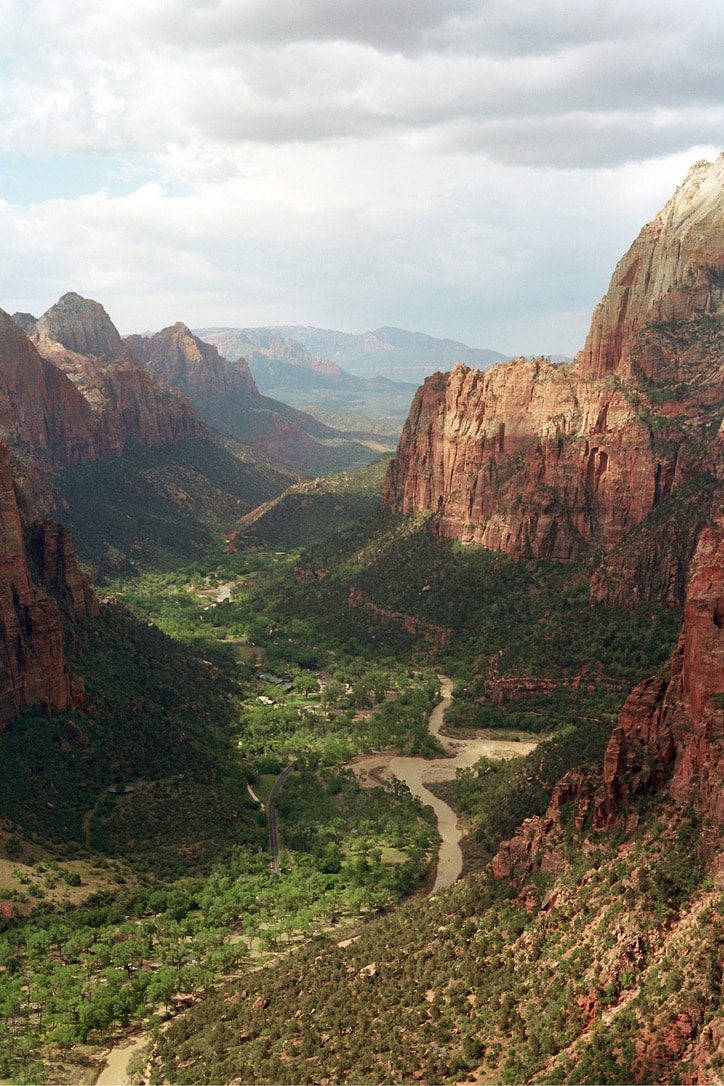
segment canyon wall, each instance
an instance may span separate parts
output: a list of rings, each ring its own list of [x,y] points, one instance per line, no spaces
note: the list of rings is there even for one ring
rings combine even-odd
[[[129,346],[123,341],[105,310],[99,303],[68,292],[35,323],[31,338],[41,356],[66,375],[82,394],[93,412],[95,454],[103,456],[119,456],[129,441],[147,447],[155,447],[186,438],[207,436],[206,428],[188,399],[177,390],[168,386],[161,388],[150,373],[139,364]]]
[[[130,442],[154,447],[192,436],[205,436],[207,431],[189,401],[173,390],[159,390],[150,374],[133,363],[131,355],[100,305],[68,294],[37,323],[27,314],[23,323],[32,334],[33,342],[15,320],[0,310],[0,728],[29,706],[64,709],[82,692],[82,682],[67,672],[63,649],[64,623],[81,614],[98,614],[98,605],[76,562],[70,530],[49,516],[55,505],[51,473],[102,457],[119,457]]]
[[[7,444],[0,441],[0,730],[27,707],[43,704],[47,710],[67,708],[71,701],[82,696],[82,681],[67,672],[64,658],[62,608],[73,617],[98,614],[97,600],[85,583],[77,564],[69,531],[51,520],[25,522],[30,507],[27,486],[23,479],[15,480]],[[15,487],[21,491],[20,502]]]
[[[619,825],[632,833],[638,825],[640,800],[661,791],[668,794],[680,810],[692,810],[702,821],[702,845],[705,858],[713,871],[724,871],[723,833],[724,829],[724,487],[718,491],[710,524],[702,531],[691,565],[681,636],[666,673],[641,682],[627,698],[607,746],[601,776],[574,768],[556,785],[546,815],[525,820],[511,839],[502,844],[492,866],[498,877],[509,878],[521,889],[535,870],[558,870],[562,862],[557,848],[560,812],[571,804],[575,810],[574,823],[580,833],[589,819],[594,832]]]
[[[516,556],[570,560],[588,553],[612,554],[655,512],[676,517],[679,523],[699,517],[688,536],[687,566],[703,519],[701,489],[724,408],[724,155],[714,163],[698,163],[663,211],[644,230],[616,269],[608,292],[594,313],[585,349],[574,363],[555,365],[544,359],[520,359],[482,372],[457,364],[449,374],[429,377],[417,394],[385,482],[383,502],[404,513],[433,509],[439,536],[484,545]],[[681,603],[685,586],[680,537],[661,533],[655,554],[633,560],[623,549],[612,558],[618,574],[597,578],[596,598],[631,604],[637,595]]]
[[[95,424],[92,408],[82,394],[56,366],[41,357],[36,348],[11,317],[0,309],[0,438],[10,445],[17,459],[25,464],[33,460],[43,471],[54,470],[95,458]]]
[[[232,363],[220,355],[216,347],[198,338],[181,321],[151,336],[132,335],[126,338],[125,343],[134,355],[158,380],[178,389],[192,401],[210,398],[220,398],[233,394],[243,394],[251,400],[259,400],[259,394],[247,362],[242,358]]]

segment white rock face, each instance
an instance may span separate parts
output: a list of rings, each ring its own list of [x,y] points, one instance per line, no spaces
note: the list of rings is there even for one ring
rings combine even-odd
[[[702,161],[694,165],[682,184],[655,218],[643,228],[637,239],[616,267],[607,293],[594,312],[583,356],[583,369],[593,378],[616,372],[626,377],[635,361],[640,361],[643,334],[648,324],[713,314],[722,307],[722,288],[724,284],[724,157],[722,153],[714,163]]]

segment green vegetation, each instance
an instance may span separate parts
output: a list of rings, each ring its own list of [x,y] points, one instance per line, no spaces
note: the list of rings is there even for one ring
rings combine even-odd
[[[173,569],[193,563],[201,548],[210,544],[217,534],[244,513],[275,496],[292,481],[293,472],[286,473],[277,465],[270,467],[261,457],[243,459],[206,440],[189,439],[152,449],[138,447],[125,450],[123,457],[104,459],[70,468],[54,477],[54,485],[66,510],[63,518],[71,525],[78,556],[92,568]]]
[[[295,549],[320,542],[373,514],[379,504],[379,494],[390,457],[380,457],[367,467],[354,473],[345,472],[290,487],[278,498],[250,514],[241,521],[241,533],[248,533],[249,539],[263,540],[267,545]]]
[[[572,809],[561,816],[560,876],[531,871],[523,907],[507,883],[476,873],[431,902],[405,900],[428,880],[438,839],[430,815],[399,781],[363,788],[344,763],[367,752],[440,755],[427,724],[442,670],[456,683],[446,728],[454,735],[539,736],[534,754],[506,762],[484,759],[441,788],[487,856],[526,818],[544,813],[556,782],[572,766],[597,766],[630,687],[664,667],[677,637],[678,615],[652,606],[622,613],[589,602],[586,567],[521,561],[435,539],[428,517],[402,519],[373,511],[382,463],[356,477],[344,475],[297,487],[231,532],[193,530],[177,494],[164,506],[156,467],[123,480],[94,465],[101,494],[96,521],[66,483],[85,555],[103,563],[104,533],[116,530],[113,487],[138,506],[137,522],[119,534],[125,565],[98,578],[102,617],[69,630],[69,666],[85,679],[85,698],[68,713],[24,715],[0,739],[5,771],[0,786],[7,863],[15,866],[0,900],[0,1076],[73,1081],[68,1058],[142,1019],[153,1029],[167,1009],[199,1001],[159,1042],[154,1078],[172,1081],[459,1081],[478,1069],[497,1082],[610,1074],[593,1043],[578,1043],[592,992],[598,1015],[641,991],[647,973],[638,957],[615,955],[620,923],[647,930],[646,962],[652,961],[662,925],[680,916],[703,891],[704,861],[691,862],[699,832],[693,820],[660,812],[625,856],[614,833],[600,836],[592,852]],[[281,833],[281,875],[270,871],[265,810],[276,775],[294,764],[276,801]],[[625,1048],[639,1021],[622,1008],[614,1034]],[[259,961],[292,945],[296,953],[257,972]],[[663,1011],[652,971],[646,998]],[[700,1021],[716,1004],[709,988]],[[149,545],[134,550],[147,525]],[[631,1058],[616,1065],[638,1075]],[[216,527],[229,513],[221,501]],[[332,532],[338,514],[348,527]],[[702,969],[714,969],[702,948]],[[718,920],[705,929],[718,939]]]
[[[621,851],[610,837],[586,857],[573,841],[560,843],[568,864],[545,903],[528,896],[525,908],[502,883],[481,875],[471,876],[424,906],[404,906],[382,922],[367,926],[350,946],[320,938],[282,962],[220,989],[174,1025],[158,1040],[152,1080],[190,1083],[228,1080],[311,1083],[325,1076],[336,1082],[460,1082],[477,1075],[494,1082],[681,1082],[691,1030],[721,1013],[721,953],[724,946],[724,900],[720,892],[700,899],[701,883],[690,886],[663,918],[637,890],[638,871],[665,859],[672,835],[672,809],[659,809],[647,830]],[[672,939],[668,932],[679,916],[691,918]]]

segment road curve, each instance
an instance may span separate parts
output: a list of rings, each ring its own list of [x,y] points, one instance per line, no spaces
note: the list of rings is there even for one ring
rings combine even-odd
[[[269,835],[270,861],[272,873],[280,874],[279,853],[279,843],[278,820],[275,799],[293,768],[293,762],[283,770],[276,779],[270,792],[267,805],[267,816]]]

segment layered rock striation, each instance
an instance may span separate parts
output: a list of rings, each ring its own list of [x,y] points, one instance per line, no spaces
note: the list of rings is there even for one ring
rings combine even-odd
[[[27,313],[21,323],[33,334],[32,342],[18,322],[0,310],[0,726],[4,726],[21,711],[35,704],[63,710],[82,689],[82,683],[67,673],[63,649],[64,622],[82,614],[97,614],[98,606],[77,565],[70,530],[49,516],[56,503],[49,474],[98,458],[120,456],[130,443],[154,447],[192,436],[205,436],[206,429],[188,400],[175,391],[158,389],[151,375],[137,365],[101,306],[69,294],[37,322]]]
[[[97,600],[85,582],[77,565],[69,531],[50,519],[25,521],[31,511],[26,487],[19,503],[17,488],[23,489],[23,480],[14,481],[9,448],[5,442],[0,442],[0,730],[25,708],[42,704],[48,709],[64,709],[82,694],[82,681],[67,672],[64,654],[63,610],[73,617],[98,614]]]
[[[503,843],[492,864],[495,873],[522,888],[535,870],[556,871],[563,863],[557,846],[560,811],[572,804],[575,810],[574,823],[580,833],[589,819],[594,832],[619,825],[631,832],[638,826],[640,801],[646,796],[666,792],[680,810],[693,810],[702,822],[702,840],[705,857],[714,870],[724,871],[722,836],[724,829],[724,488],[718,492],[711,521],[701,533],[691,566],[681,636],[666,675],[653,677],[639,684],[627,698],[608,744],[600,777],[576,768],[556,785],[546,815],[525,820],[511,840]]]
[[[604,795],[597,804],[597,824],[606,826],[625,815],[641,795],[665,787],[679,806],[693,808],[703,819],[710,858],[722,851],[721,833],[724,828],[724,519],[723,492],[719,495],[720,505],[709,526],[702,531],[692,563],[684,611],[683,631],[671,664],[670,678],[654,678],[638,686],[628,698],[608,746],[604,761]]]
[[[612,545],[645,516],[672,485],[653,462],[649,430],[620,389],[582,386],[575,372],[540,359],[518,361],[483,372],[458,365],[448,375],[429,378],[418,393],[385,482],[384,501],[405,513],[431,509],[437,514],[439,535],[481,545],[520,557],[571,559],[581,556],[587,545],[603,537]]]
[[[125,343],[139,361],[160,381],[179,390],[193,402],[210,398],[221,398],[234,394],[241,394],[251,400],[259,400],[259,394],[246,361],[242,358],[232,363],[222,356],[215,346],[198,338],[181,321],[151,336],[132,335],[126,338]]]
[[[521,359],[481,372],[459,364],[448,374],[428,378],[415,398],[384,488],[384,503],[404,513],[433,509],[439,535],[502,550],[514,556],[569,560],[596,549],[610,554],[659,509],[682,521],[691,516],[688,504],[700,492],[724,408],[724,158],[697,164],[657,218],[644,229],[615,271],[609,291],[594,313],[585,349],[574,364],[554,365],[544,359]],[[633,603],[636,593],[681,603],[687,574],[681,568],[681,538],[661,532],[655,561],[632,559],[623,549],[614,560],[619,574],[598,581],[597,598]],[[708,502],[699,500],[683,566],[688,564]]]
[[[32,332],[32,340],[42,356],[65,374],[80,391],[92,410],[94,418],[96,455],[119,456],[129,441],[147,447],[156,447],[190,437],[205,437],[208,431],[188,399],[170,386],[161,388],[146,369],[138,364],[129,346],[122,340],[103,307],[97,302],[70,293],[65,295],[38,320]]]

